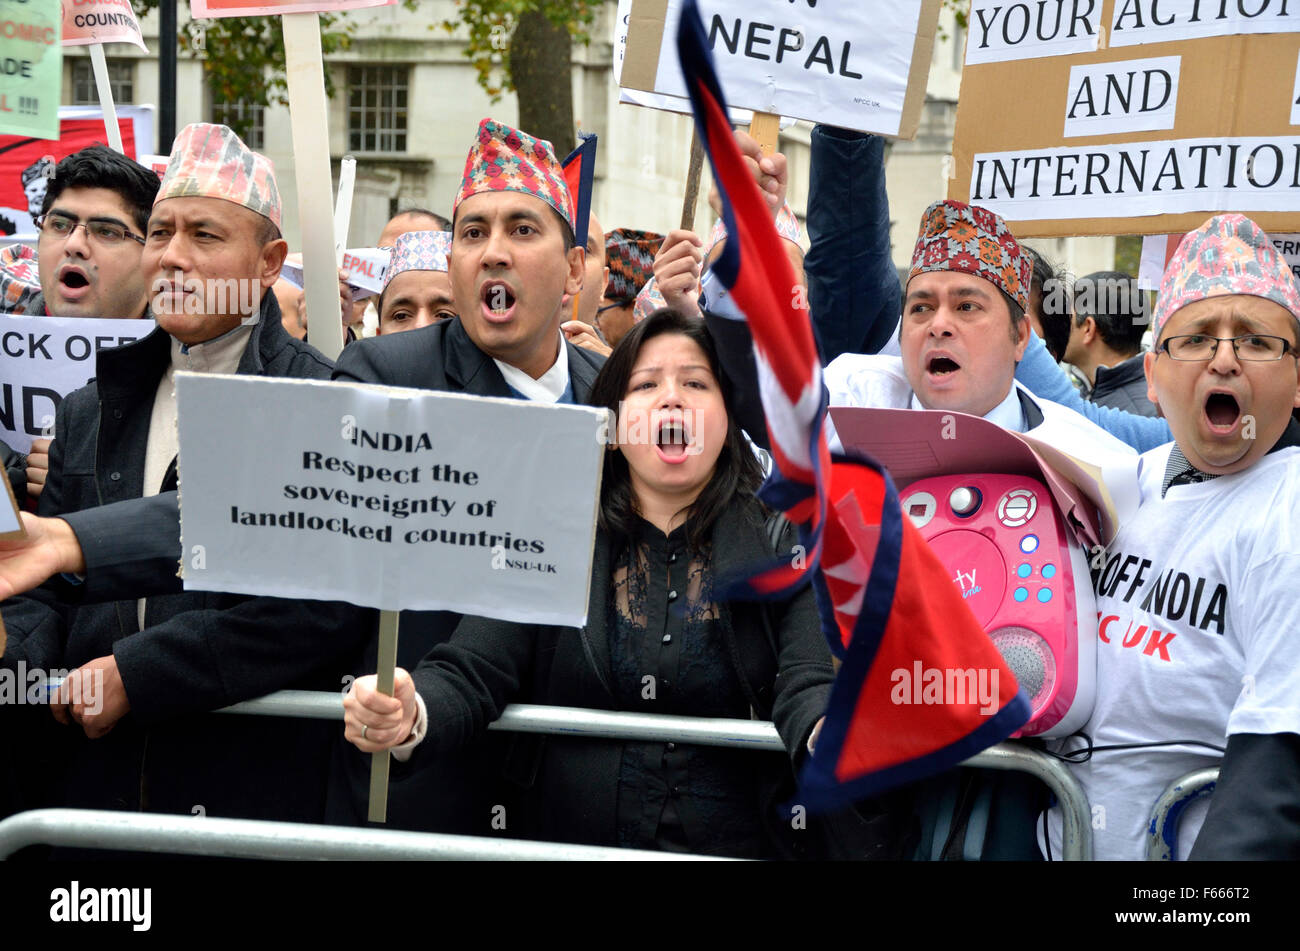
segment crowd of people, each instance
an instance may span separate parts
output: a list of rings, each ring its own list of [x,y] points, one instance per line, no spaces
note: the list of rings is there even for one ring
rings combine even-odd
[[[421,208],[402,209],[375,239],[391,252],[381,291],[369,298],[338,275],[346,346],[335,362],[310,347],[301,288],[286,277],[281,200],[272,166],[223,125],[193,124],[179,134],[162,178],[101,145],[65,157],[54,170],[37,223],[36,278],[8,267],[0,298],[9,314],[141,318],[157,325],[143,340],[98,353],[95,379],[60,402],[52,438],[5,456],[12,487],[29,509],[26,539],[0,543],[0,608],[7,633],[0,671],[68,671],[48,705],[0,704],[0,815],[50,805],[364,825],[370,752],[393,750],[390,827],[744,857],[1035,858],[1060,853],[1060,816],[1035,786],[961,769],[805,823],[790,817],[795,773],[815,748],[835,673],[811,587],[786,602],[756,604],[722,598],[719,580],[795,544],[794,528],[758,501],[767,431],[744,316],[710,268],[729,236],[604,227],[591,214],[583,247],[572,197],[550,143],[486,118],[475,133],[449,217]],[[1046,746],[1071,762],[1094,808],[1096,858],[1142,858],[1149,809],[1168,782],[1201,765],[1221,768],[1210,806],[1184,818],[1181,851],[1195,858],[1300,858],[1300,664],[1294,663],[1300,569],[1300,286],[1266,234],[1243,215],[1215,215],[1182,240],[1152,306],[1126,274],[1100,271],[1072,283],[988,210],[947,199],[926,209],[904,283],[891,262],[882,139],[819,125],[813,132],[806,258],[783,157],[735,134],[807,297],[831,405],[958,411],[1037,438],[1138,487],[1141,504],[1093,564],[1098,613],[1097,698],[1085,735]],[[594,407],[651,418],[650,438],[616,445],[604,456],[587,625],[575,628],[508,622],[441,611],[403,612],[394,694],[376,688],[377,612],[346,603],[211,593],[181,586],[175,371],[359,382]],[[509,702],[774,721],[788,758],[688,744],[487,733]],[[211,716],[208,712],[281,689],[341,690],[345,723]],[[291,427],[270,408],[249,426]],[[231,280],[255,294],[214,295]]]

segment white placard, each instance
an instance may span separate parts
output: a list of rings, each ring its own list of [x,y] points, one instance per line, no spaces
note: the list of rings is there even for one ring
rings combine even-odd
[[[1295,81],[1292,94],[1292,106],[1290,116],[1290,125],[1300,125],[1300,56],[1297,57],[1297,67]]]
[[[1108,44],[1115,47],[1232,35],[1300,32],[1300,6],[1292,0],[1115,0]]]
[[[187,589],[344,601],[385,610],[444,609],[517,621],[578,626],[585,622],[607,413],[603,409],[345,383],[177,373],[184,581]],[[292,426],[264,423],[268,407]]]
[[[345,272],[347,283],[354,289],[353,300],[362,300],[382,292],[385,274],[391,258],[391,250],[382,248],[347,249],[343,254],[341,268]],[[288,256],[281,270],[281,277],[301,290],[303,286],[303,266],[301,253]]]
[[[1184,139],[981,154],[973,156],[970,200],[1012,221],[1123,217],[1190,212],[1250,211],[1300,211],[1300,136]]]
[[[1100,135],[1122,132],[1174,129],[1181,56],[1171,56],[1127,61],[1079,65],[1071,68],[1066,99],[1064,137]]]
[[[1004,0],[972,0],[968,21],[968,31],[965,64],[970,65],[1064,55],[1097,50],[1103,0],[1040,0],[1009,3]]]
[[[0,438],[16,450],[26,453],[34,438],[51,438],[54,434],[55,413],[63,398],[83,386],[96,375],[96,351],[129,343],[147,335],[155,329],[153,320],[135,319],[64,318],[0,315],[0,351],[3,355],[4,375],[0,387]]]
[[[913,51],[916,44],[922,0],[895,0],[889,4],[873,0],[798,0],[700,0],[700,16],[728,102],[752,110],[889,135],[897,134],[901,125]],[[683,98],[688,96],[677,53],[676,38],[683,0],[668,0],[653,92]]]
[[[643,107],[689,115],[693,112],[689,99],[651,93],[619,86],[619,102]],[[628,35],[628,26],[633,0],[618,0],[614,42],[613,69],[615,84],[620,82]],[[752,120],[752,111],[728,107],[728,115],[734,125],[748,125]],[[782,128],[794,123],[783,118]]]

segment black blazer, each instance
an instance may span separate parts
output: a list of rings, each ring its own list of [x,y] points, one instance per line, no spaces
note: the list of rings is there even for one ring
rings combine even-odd
[[[583,629],[519,624],[466,616],[449,643],[436,647],[411,674],[428,708],[430,731],[404,769],[419,770],[426,763],[473,740],[513,701],[604,709],[621,709],[614,693],[606,612],[615,553],[606,534],[597,532],[587,626]],[[809,587],[786,603],[720,603],[721,626],[733,667],[759,718],[773,720],[793,760],[799,761],[812,728],[825,709],[833,676],[830,653],[822,634],[813,592]],[[543,839],[605,845],[615,845],[619,771],[622,745],[615,741],[549,736],[534,741],[534,755],[527,771],[533,775],[538,831]],[[771,557],[772,547],[757,503],[737,500],[724,511],[713,529],[714,577],[730,578]],[[791,765],[774,756],[770,760],[774,780],[789,772]],[[782,546],[794,544],[793,528],[787,527]]]
[[[198,805],[206,814],[309,821],[322,819],[330,749],[337,724],[210,715],[207,711],[282,689],[340,689],[344,676],[354,668],[374,628],[375,614],[348,604],[184,591],[149,598],[143,632],[134,599],[73,606],[59,598],[57,583],[3,605],[12,643],[1,664],[67,670],[111,653],[115,658],[132,708],[107,736],[89,742],[79,728],[60,728],[44,710],[43,751],[57,761],[57,788],[48,793],[56,805],[189,813]],[[40,501],[40,515],[70,517],[108,503],[140,498],[143,483],[145,450],[156,387],[170,359],[171,337],[159,328],[139,342],[99,353],[96,380],[64,399],[58,410],[48,481]],[[238,372],[322,379],[331,369],[327,359],[284,333],[273,295],[266,295]],[[172,523],[170,573],[174,576],[177,532]],[[163,488],[177,486],[174,459]],[[138,529],[156,535],[156,526]]]
[[[340,356],[333,379],[496,397],[514,396],[493,360],[474,344],[458,317],[415,330],[365,339],[346,348]],[[605,358],[565,341],[575,403],[585,403]]]

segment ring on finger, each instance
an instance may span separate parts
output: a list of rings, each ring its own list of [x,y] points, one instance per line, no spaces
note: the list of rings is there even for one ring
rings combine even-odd
[[[361,739],[365,740],[367,737],[368,725],[363,724],[361,730]]]

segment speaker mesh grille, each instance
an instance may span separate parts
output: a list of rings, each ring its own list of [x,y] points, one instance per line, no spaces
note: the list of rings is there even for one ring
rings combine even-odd
[[[1033,714],[1037,715],[1045,703],[1055,683],[1056,675],[1054,658],[1045,640],[1039,635],[1024,627],[1013,626],[1001,628],[991,634],[991,639],[1030,700]]]

